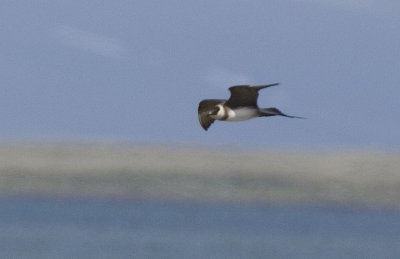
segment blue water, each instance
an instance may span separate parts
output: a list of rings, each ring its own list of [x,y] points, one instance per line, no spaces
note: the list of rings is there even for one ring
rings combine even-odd
[[[174,202],[140,201],[119,199],[75,199],[18,197],[18,198],[0,198],[0,258],[400,258],[400,212],[396,210],[326,208],[303,206],[277,206],[257,204],[246,205],[222,203],[218,204]]]

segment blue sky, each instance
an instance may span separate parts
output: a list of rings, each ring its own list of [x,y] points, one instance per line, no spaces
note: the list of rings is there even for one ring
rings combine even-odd
[[[131,142],[185,144],[217,147],[230,146],[263,148],[330,149],[361,149],[400,150],[400,111],[399,107],[400,85],[400,1],[356,0],[192,1],[184,1],[2,1],[0,11],[1,22],[0,37],[0,110],[2,141],[29,140],[114,140]],[[282,118],[263,118],[237,123],[217,122],[205,133],[197,121],[197,107],[199,100],[207,98],[229,98],[228,86],[239,84],[260,84],[280,82],[280,86],[264,90],[260,93],[259,102],[260,107],[277,107],[287,114],[308,117],[307,121]]]

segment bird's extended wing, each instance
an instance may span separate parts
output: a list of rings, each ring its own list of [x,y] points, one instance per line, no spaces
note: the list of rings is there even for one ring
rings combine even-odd
[[[261,85],[257,85],[253,86],[247,85],[239,85],[233,86],[229,88],[231,95],[229,99],[226,103],[226,105],[232,108],[247,106],[257,107],[258,91],[265,88],[273,86],[278,85],[278,83],[273,83],[275,84]]]
[[[213,110],[214,109],[216,105],[226,102],[226,100],[216,99],[205,99],[207,100],[203,100],[199,103],[198,110],[198,117],[200,124],[204,130],[207,130],[210,126],[215,120],[209,116],[209,112]]]

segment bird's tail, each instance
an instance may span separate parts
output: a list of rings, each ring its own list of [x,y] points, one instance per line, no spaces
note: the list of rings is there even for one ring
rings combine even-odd
[[[278,116],[276,115],[292,118],[306,119],[304,117],[294,116],[289,115],[285,114],[278,109],[274,107],[270,108],[264,108],[260,109],[259,114],[259,116],[263,117],[272,116]]]

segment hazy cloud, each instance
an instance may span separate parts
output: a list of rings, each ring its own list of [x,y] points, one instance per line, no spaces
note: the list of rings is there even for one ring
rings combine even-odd
[[[58,40],[64,44],[68,46],[83,50],[107,57],[116,58],[121,58],[125,50],[124,43],[120,40],[113,38],[101,35],[93,32],[87,31],[67,25],[59,25],[55,27],[55,34]]]
[[[252,82],[249,77],[243,74],[239,73],[235,73],[231,71],[227,70],[223,68],[211,68],[213,69],[209,69],[206,75],[206,81],[211,84],[215,86],[223,87],[225,88],[229,86],[241,84],[251,84]]]

